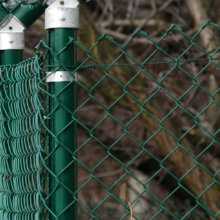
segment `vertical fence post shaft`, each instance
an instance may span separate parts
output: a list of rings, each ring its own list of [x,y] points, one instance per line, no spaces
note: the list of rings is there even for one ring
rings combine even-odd
[[[2,23],[0,27],[0,61],[1,65],[10,65],[19,63],[23,59],[24,39],[24,26],[18,21],[13,17],[7,17]],[[7,160],[8,168],[8,172],[0,175],[7,175],[11,178],[5,178],[5,185],[8,186],[9,191],[3,192],[8,199],[10,204],[8,210],[3,210],[6,212],[5,215],[7,215],[7,212],[9,213],[11,207],[13,207],[13,197],[15,197],[15,193],[13,190],[13,159],[11,156],[11,147],[12,135],[9,140],[11,144],[3,142],[4,147],[8,156]],[[3,117],[7,119],[7,116],[9,112],[9,105],[7,101],[2,105],[4,106]],[[12,134],[8,126],[8,122],[6,120],[4,123],[4,128],[8,136]],[[6,217],[10,220],[12,220],[13,216]],[[1,91],[4,98],[6,93]],[[5,199],[1,194],[1,201]],[[2,157],[2,152],[0,152],[0,153]]]
[[[73,71],[76,61],[76,53],[73,42],[76,38],[76,32],[78,28],[78,1],[70,0],[64,0],[62,1],[56,1],[46,10],[45,27],[48,31],[48,42],[50,50],[50,53],[48,61],[48,73],[47,80],[51,96],[49,102],[49,109],[51,114],[49,118],[49,126],[50,130],[54,135],[50,137],[49,144],[49,148],[50,154],[49,165],[53,175],[50,175],[49,182],[50,200],[49,198],[50,209],[53,214],[50,215],[50,219],[57,219],[61,220],[72,219],[72,220],[76,219],[77,207],[77,202],[74,193],[76,191],[77,173],[73,171],[76,170],[76,162],[73,163],[73,153],[76,148],[76,123],[74,123],[72,115],[75,109],[76,99],[76,85],[74,82]]]

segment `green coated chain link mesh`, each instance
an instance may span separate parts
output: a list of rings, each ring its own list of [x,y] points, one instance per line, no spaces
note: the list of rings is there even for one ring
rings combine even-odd
[[[200,34],[209,27],[218,34],[220,27],[207,21],[195,34],[187,35],[180,27],[173,25],[157,39],[142,31],[137,31],[124,44],[107,35],[99,36],[96,41],[86,42],[70,39],[62,50],[53,52],[44,40],[39,45],[36,56],[15,66],[1,67],[0,108],[1,112],[0,149],[1,176],[0,187],[0,219],[59,219],[74,206],[78,206],[78,219],[116,220],[188,219],[193,220],[220,219],[219,146],[220,89],[218,85],[220,68],[219,61],[220,49],[216,47],[209,51],[201,45]],[[63,88],[57,93],[49,92],[46,73],[48,56],[52,56],[59,60],[63,52],[72,45],[78,50],[78,62],[73,72],[73,81],[65,83]],[[50,121],[56,111],[61,110],[69,115],[69,121],[55,136],[50,127]],[[69,204],[57,213],[51,207],[51,199],[60,189],[68,195]],[[73,126],[77,126],[77,145],[70,149],[59,138]],[[59,151],[66,152],[66,165],[55,175],[50,161]],[[62,95],[71,87],[77,85],[72,98],[77,95],[78,102],[73,111],[68,109]],[[78,176],[77,184],[73,179],[74,191],[66,185],[64,175],[74,176]],[[51,151],[48,143],[52,138],[56,143],[56,148]],[[53,108],[48,104],[52,99],[57,101]],[[57,183],[51,189],[50,180]],[[147,46],[138,47],[139,42]]]
[[[21,219],[25,220],[34,219],[39,219],[40,209],[40,191],[39,184],[41,167],[39,162],[41,150],[40,135],[41,134],[39,120],[40,108],[38,98],[38,85],[40,70],[37,58],[33,58],[23,62],[16,66],[4,66],[0,68],[1,77],[0,90],[0,175],[0,219]]]

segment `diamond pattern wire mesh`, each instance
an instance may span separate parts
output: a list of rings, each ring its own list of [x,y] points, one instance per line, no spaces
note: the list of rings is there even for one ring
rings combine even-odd
[[[0,68],[1,75],[0,92],[0,124],[1,128],[0,133],[0,219],[22,219],[26,220],[39,218],[40,210],[40,200],[39,193],[41,190],[38,183],[40,179],[40,163],[39,165],[41,151],[40,134],[40,126],[39,122],[40,108],[38,100],[38,85],[40,70],[37,59],[33,58],[32,59],[24,61],[17,66],[5,66]]]
[[[218,219],[219,205],[218,206],[219,197],[218,160],[213,152],[219,147],[218,128],[210,117],[218,108],[219,87],[215,88],[210,81],[215,81],[219,71],[218,66],[219,53],[217,49],[208,53],[199,43],[199,34],[208,26],[214,24],[206,23],[199,31],[192,36],[188,36],[177,26],[171,26],[169,30],[156,40],[146,33],[140,31],[127,42],[122,44],[107,35],[101,36],[93,46],[86,48],[79,42],[75,43],[79,49],[82,61],[78,68],[79,72],[79,103],[76,111],[78,115],[79,143],[78,149],[79,183],[79,202],[81,210],[79,219],[206,219],[210,217]],[[147,40],[145,56],[141,59],[137,58],[132,51],[133,40],[138,37]],[[167,43],[174,34],[182,38],[181,44]]]
[[[219,210],[220,186],[218,173],[219,169],[219,128],[218,124],[219,112],[219,47],[212,51],[208,51],[201,46],[199,37],[201,32],[208,26],[219,32],[219,26],[208,22],[202,26],[200,30],[191,36],[186,35],[178,26],[172,25],[158,40],[141,31],[137,32],[125,43],[118,42],[109,35],[105,35],[98,37],[96,42],[88,46],[71,38],[64,49],[54,52],[45,42],[41,42],[34,62],[26,61],[17,66],[13,72],[22,74],[19,80],[24,81],[35,73],[28,68],[31,63],[35,63],[34,68],[39,67],[36,63],[41,62],[40,78],[37,84],[37,88],[31,84],[11,83],[12,92],[19,87],[22,92],[26,92],[33,99],[37,93],[37,105],[27,102],[11,107],[16,114],[22,114],[32,106],[33,113],[39,120],[41,132],[39,167],[31,168],[32,163],[28,159],[24,165],[31,173],[37,172],[41,177],[39,182],[34,182],[34,188],[30,189],[31,193],[39,195],[40,219],[59,219],[78,203],[78,220],[95,219],[105,220],[112,219],[140,220],[159,219],[165,220],[170,219],[219,219]],[[5,109],[10,107],[13,102],[8,103],[6,90],[1,90],[1,164],[1,194],[1,213],[12,210],[8,206],[13,190],[11,182],[16,176],[13,172],[11,158],[26,154],[22,151],[14,154],[9,150],[16,148],[7,125],[13,116],[7,115]],[[49,92],[45,72],[48,67],[46,61],[51,54],[59,60],[62,53],[73,44],[78,51],[78,62],[73,72],[74,81],[65,83],[64,87],[57,93]],[[67,113],[69,122],[64,125],[57,136],[52,132],[50,122],[57,109]],[[71,130],[73,125],[77,127],[77,148],[67,149],[67,143],[62,141],[61,136]],[[68,199],[68,205],[64,207],[58,203],[61,212],[55,212],[51,205],[51,199],[60,190],[66,194]],[[62,95],[67,90],[77,85],[77,91],[74,91],[73,98],[77,95],[78,103],[74,110],[68,109]],[[58,152],[66,152],[66,163],[55,176],[51,160]],[[15,134],[20,136],[27,130],[31,132],[35,124],[30,124],[28,118],[23,121],[23,128],[17,125],[19,131]],[[133,49],[133,41],[138,38],[146,39],[146,47]],[[72,183],[76,186],[70,188],[65,181],[65,175],[72,176]],[[56,144],[56,148],[50,151],[49,144],[51,138]],[[26,185],[17,183],[20,191],[27,190]],[[37,141],[33,152],[34,155],[39,153]],[[57,104],[51,107],[48,103],[52,98]],[[144,51],[145,55],[140,58],[138,49]],[[26,208],[33,204],[31,199],[25,204]],[[19,149],[25,149],[26,143],[21,143]],[[4,87],[8,84],[3,79],[0,85]],[[181,39],[175,43],[173,36],[177,36]],[[50,183],[51,179],[56,183],[51,188]],[[34,219],[32,215],[28,215],[25,219]],[[74,183],[75,176],[78,175],[78,181]],[[29,211],[18,209],[25,214]],[[4,200],[8,193],[10,198]]]

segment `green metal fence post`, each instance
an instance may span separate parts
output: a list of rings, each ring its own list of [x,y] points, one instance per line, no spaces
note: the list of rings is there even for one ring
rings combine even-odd
[[[49,166],[52,173],[49,178],[50,199],[49,199],[51,214],[49,219],[57,219],[61,220],[72,219],[72,220],[76,219],[77,209],[77,202],[74,193],[76,189],[77,173],[73,171],[76,170],[76,165],[73,161],[73,153],[76,148],[76,123],[74,123],[72,115],[75,108],[76,100],[76,85],[74,82],[74,77],[72,74],[76,60],[76,53],[73,42],[76,38],[76,34],[79,24],[79,16],[78,1],[74,0],[57,0],[47,8],[45,18],[45,27],[48,31],[48,42],[51,53],[48,60],[49,64],[48,69],[47,81],[49,84],[49,90],[51,95],[49,103],[50,113],[50,118],[49,125],[50,129],[53,134],[50,138],[49,148],[50,152]]]
[[[19,63],[22,59],[22,52],[24,48],[24,27],[18,20],[13,17],[9,16],[7,16],[3,21],[0,27],[0,61],[1,65],[6,65],[15,64]],[[9,200],[10,204],[7,211],[9,212],[11,208],[13,205],[13,201],[14,193],[12,184],[13,178],[13,160],[11,156],[11,150],[10,145],[12,138],[10,138],[10,143],[8,142],[3,144],[8,156],[7,159],[8,168],[7,175],[10,177],[4,179],[5,183],[3,183],[9,187],[8,192],[4,190],[4,196]],[[6,101],[2,106],[4,106],[4,112],[3,110],[4,119],[5,117],[8,121],[7,116],[7,115],[9,111],[9,105]],[[4,124],[4,128],[8,136],[9,134],[10,136],[10,130],[7,122],[5,120]],[[10,220],[12,220],[12,216],[8,215],[6,218]],[[1,93],[4,97],[5,99],[5,93]],[[1,174],[1,179],[2,177],[5,174]],[[1,156],[3,152],[0,152]],[[3,88],[1,87],[1,89],[5,89]],[[1,198],[2,202],[3,198]]]
[[[34,16],[26,22],[23,22],[22,17],[23,16],[25,17],[26,13],[31,13],[27,9],[24,13],[20,13],[20,18],[16,13],[24,10],[19,8],[18,7],[15,14],[4,13],[3,8],[0,7],[0,20],[5,14],[5,16],[0,26],[0,64],[5,65],[18,64],[23,59],[24,41],[24,34],[25,28],[33,22],[37,17],[37,13],[39,16],[39,11],[35,11]],[[20,213],[12,213],[13,207],[21,207],[25,209],[23,201],[18,199],[18,194],[14,188],[14,183],[15,179],[19,179],[21,183],[25,179],[14,172],[16,158],[12,155],[14,144],[13,145],[15,138],[9,126],[9,123],[11,114],[10,108],[8,102],[4,102],[3,106],[4,106],[3,114],[6,119],[4,123],[4,128],[8,136],[8,142],[3,141],[3,144],[6,151],[7,156],[8,171],[0,176],[5,180],[4,185],[8,186],[8,188],[5,192],[3,189],[3,195],[1,194],[0,201],[4,203],[7,199],[8,207],[4,210],[0,210],[4,212],[4,218],[10,220],[19,219],[22,217],[18,217]],[[1,95],[5,98],[7,91],[10,91],[10,87],[6,85],[3,89],[4,91]],[[22,160],[18,160],[15,166],[23,166]],[[0,152],[2,156],[6,152]],[[30,198],[27,192],[26,198]],[[25,87],[24,91],[29,86]],[[4,178],[5,175],[9,178]],[[32,10],[32,7],[28,8]],[[23,189],[25,193],[26,189]]]

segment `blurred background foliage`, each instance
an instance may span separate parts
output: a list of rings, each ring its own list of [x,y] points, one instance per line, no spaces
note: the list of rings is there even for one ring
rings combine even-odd
[[[220,1],[216,0],[90,0],[81,2],[81,25],[79,33],[79,40],[88,48],[95,44],[99,35],[106,34],[111,35],[119,45],[126,45],[126,52],[133,55],[137,63],[141,63],[145,58],[150,56],[155,49],[157,44],[150,41],[152,38],[163,49],[167,52],[167,56],[159,52],[154,56],[151,63],[147,63],[144,67],[156,81],[146,77],[141,72],[128,89],[138,100],[143,102],[156,87],[155,82],[160,81],[163,76],[173,68],[163,84],[164,88],[144,107],[148,110],[134,120],[129,128],[129,132],[140,141],[144,141],[156,131],[161,125],[161,120],[169,112],[176,108],[176,104],[164,92],[166,88],[178,99],[192,84],[194,88],[186,98],[180,100],[181,104],[191,115],[178,108],[162,124],[163,129],[145,146],[148,153],[142,154],[138,159],[134,159],[140,151],[140,147],[134,139],[126,136],[111,149],[111,153],[115,157],[108,157],[105,150],[95,141],[83,144],[89,138],[87,133],[80,127],[79,132],[79,144],[80,148],[79,158],[91,169],[97,165],[97,161],[107,157],[101,165],[97,167],[92,175],[96,176],[100,181],[109,186],[117,181],[126,171],[126,176],[113,193],[128,204],[133,204],[134,219],[191,219],[196,220],[220,218],[216,215],[219,211],[220,189],[218,182],[218,175],[220,167],[220,146],[219,142],[220,110],[219,82],[220,84],[219,55],[215,53],[214,61],[210,59],[214,50],[219,47],[220,37],[219,28],[208,21],[220,24]],[[107,194],[106,189],[94,180],[88,181],[92,174],[80,168],[79,175],[79,183],[89,182],[79,193],[80,206],[82,210],[94,210],[97,205]],[[99,139],[107,146],[112,146],[124,131],[119,124],[108,118],[95,129]],[[111,64],[121,52],[120,48],[116,46],[109,40],[101,42],[92,51],[97,64]],[[111,113],[124,124],[132,118],[140,109],[136,102],[130,97],[126,97],[115,105]],[[106,81],[93,94],[97,100],[108,107],[121,95],[121,89],[112,81]],[[44,28],[44,20],[43,15],[27,32],[25,56],[29,58],[33,53],[33,49],[45,35]],[[91,101],[79,110],[79,118],[82,122],[91,127],[98,122],[106,112],[95,102]],[[122,217],[125,207],[110,199],[96,210],[96,219],[127,219]],[[127,67],[113,66],[107,73],[115,77],[125,84],[137,73],[137,66],[130,63],[125,54],[117,63],[126,63]],[[82,71],[79,79],[89,88],[102,77],[104,71],[101,67]],[[184,73],[168,63],[169,59],[176,59],[183,51],[188,51],[184,56]],[[81,87],[79,93],[80,104],[89,96]],[[161,37],[172,24],[177,25],[161,42]],[[199,29],[198,37],[190,50],[188,45],[192,45],[191,36]],[[6,6],[13,9],[19,1],[4,1]],[[91,219],[90,213],[82,211],[80,219]],[[79,61],[85,57],[84,52],[79,50]],[[170,155],[179,144],[185,148],[178,148]],[[148,33],[152,37],[147,37],[142,33]],[[162,205],[160,201],[167,198]],[[127,214],[128,220],[133,218]]]

